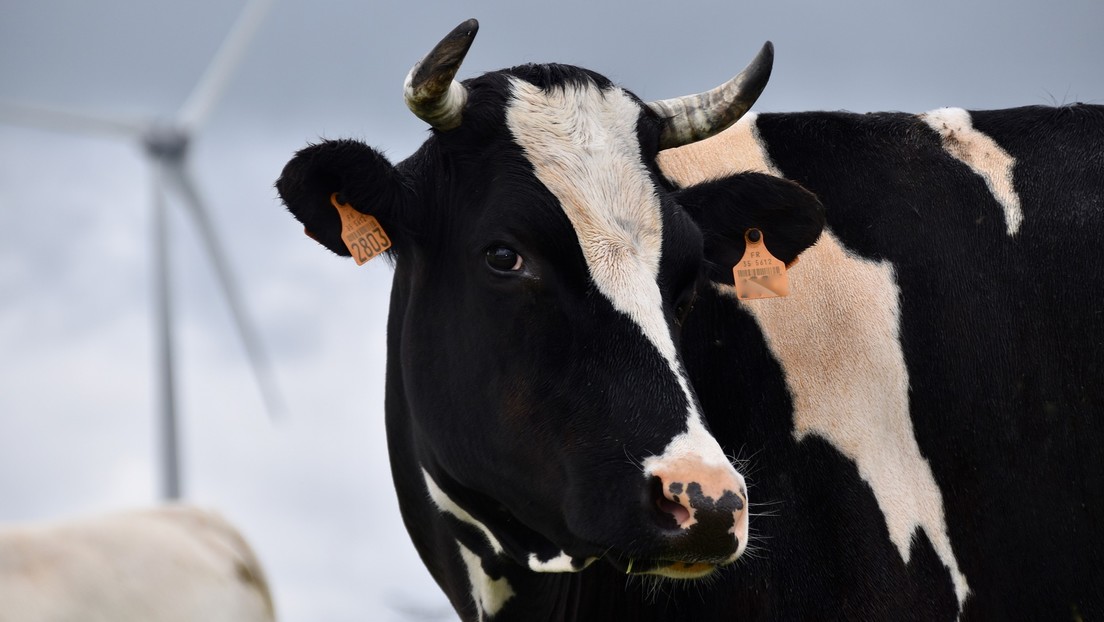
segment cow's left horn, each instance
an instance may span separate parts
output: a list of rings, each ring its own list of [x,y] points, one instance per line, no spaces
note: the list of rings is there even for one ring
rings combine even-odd
[[[404,97],[407,105],[414,114],[438,130],[452,130],[460,125],[467,96],[467,89],[454,78],[478,31],[478,21],[470,18],[456,27],[410,70],[404,83]]]
[[[765,87],[771,72],[773,61],[773,44],[768,41],[747,67],[739,74],[722,85],[703,93],[647,103],[648,107],[665,121],[660,140],[660,149],[667,149],[692,143],[713,136],[735,123],[754,103]]]

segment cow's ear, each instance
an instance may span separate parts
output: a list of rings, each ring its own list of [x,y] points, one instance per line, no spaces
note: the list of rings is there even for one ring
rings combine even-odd
[[[745,232],[753,228],[761,230],[765,246],[773,255],[789,265],[818,239],[825,222],[824,208],[815,195],[793,182],[773,176],[759,173],[743,173],[705,182],[676,191],[676,200],[702,229],[709,278],[720,283],[733,285],[732,268],[741,260],[745,250]]]
[[[382,154],[357,140],[328,140],[307,147],[297,152],[284,168],[275,186],[288,209],[303,225],[308,235],[337,254],[349,257],[350,251],[341,237],[342,220],[335,202],[352,206],[356,210],[374,217],[399,251],[410,240],[409,232],[415,229],[413,210],[408,209],[412,192],[409,182]]]

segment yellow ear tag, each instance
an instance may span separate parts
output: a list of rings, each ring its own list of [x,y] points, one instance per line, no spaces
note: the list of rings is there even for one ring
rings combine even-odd
[[[390,248],[392,244],[390,240],[375,217],[355,210],[351,205],[339,203],[338,198],[338,193],[332,193],[331,198],[331,203],[337,210],[340,216],[342,224],[341,236],[357,265],[362,265]]]
[[[778,297],[786,297],[789,293],[789,285],[786,265],[770,253],[765,246],[763,233],[758,228],[750,228],[744,234],[746,249],[742,258],[733,268],[734,282],[738,299],[745,300]]]

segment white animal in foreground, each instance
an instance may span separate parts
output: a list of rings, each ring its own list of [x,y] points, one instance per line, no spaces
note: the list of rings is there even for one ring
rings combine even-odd
[[[0,526],[0,622],[247,622],[275,620],[273,604],[261,567],[250,547],[234,527],[214,513],[186,506],[177,505],[46,524]]]

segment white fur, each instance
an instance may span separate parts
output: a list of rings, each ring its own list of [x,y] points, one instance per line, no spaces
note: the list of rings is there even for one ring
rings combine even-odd
[[[482,568],[482,562],[478,555],[457,542],[461,557],[467,567],[473,600],[477,607],[481,620],[494,616],[515,593],[505,578],[491,579]],[[440,511],[451,515],[461,521],[477,528],[485,537],[496,555],[503,554],[503,547],[487,526],[483,524],[452,500],[436,483],[427,471],[423,470],[423,476],[431,499]]]
[[[969,112],[960,108],[943,108],[919,115],[921,119],[941,135],[943,148],[953,157],[965,164],[984,180],[991,193],[1003,209],[1008,236],[1016,236],[1024,219],[1019,197],[1012,182],[1015,159],[1002,148],[990,137],[974,128]]]
[[[0,529],[0,622],[48,622],[71,619],[86,622],[266,622],[274,620],[273,607],[261,567],[239,532],[215,514],[184,506],[166,507],[42,525],[13,525]]]
[[[666,458],[691,453],[710,463],[729,464],[717,441],[705,429],[695,400],[676,352],[662,308],[658,278],[662,238],[661,206],[648,172],[641,159],[636,129],[640,105],[618,88],[603,91],[593,86],[573,87],[544,91],[525,81],[513,81],[513,100],[507,109],[507,124],[532,164],[537,178],[556,196],[574,228],[595,286],[617,309],[633,321],[666,362],[687,402],[687,430],[674,438],[663,453]]]
[[[793,436],[799,441],[811,434],[823,438],[856,463],[860,476],[870,484],[885,520],[890,537],[906,564],[909,560],[912,535],[923,528],[951,575],[960,607],[969,593],[968,582],[958,567],[948,533],[940,491],[916,441],[909,412],[908,375],[899,338],[900,324],[899,293],[892,264],[867,260],[848,252],[828,229],[818,243],[803,254],[801,262],[790,274],[792,294],[788,297],[740,302],[758,323],[775,358],[781,365],[795,407]],[[661,153],[660,166],[669,177],[684,186],[742,171],[754,171],[782,176],[771,161],[757,129],[755,114],[749,114],[733,127],[712,139]],[[718,288],[735,298],[732,287]]]
[[[581,567],[574,566],[572,557],[565,552],[561,552],[560,555],[546,561],[541,561],[535,553],[530,554],[528,560],[529,568],[535,572],[547,572],[551,573],[572,572],[577,572],[586,568],[598,558],[588,558]]]
[[[482,532],[496,554],[503,554],[503,547],[487,526],[476,519],[467,511],[452,500],[436,483],[428,473],[423,469],[424,480],[431,499],[440,511],[450,514],[461,521],[475,527]]]
[[[492,579],[483,569],[480,557],[459,543],[457,543],[460,555],[467,568],[472,591],[472,597],[477,609],[481,620],[486,620],[497,614],[509,599],[513,597],[514,591],[504,577],[499,579]]]

